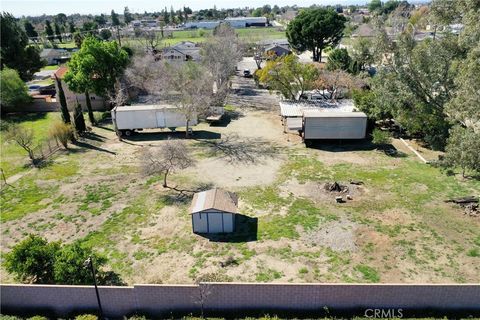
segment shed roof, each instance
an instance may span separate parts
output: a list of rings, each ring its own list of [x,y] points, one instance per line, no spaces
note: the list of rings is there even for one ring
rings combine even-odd
[[[366,114],[362,112],[324,112],[316,110],[306,110],[302,115],[306,118],[367,118]]]
[[[140,105],[124,106],[118,106],[114,108],[117,112],[128,111],[139,111],[139,110],[143,111],[150,110],[171,109],[179,109],[176,106],[167,104],[162,104],[148,105],[138,104]]]
[[[335,102],[330,102],[326,100],[299,100],[301,101],[286,100],[280,101],[280,113],[282,117],[302,117],[304,111],[313,110],[319,112],[353,112],[355,109],[352,99],[342,99]]]
[[[220,189],[213,189],[197,193],[194,194],[190,211],[192,214],[210,209],[213,209],[233,213],[237,213],[238,209],[238,198],[236,194]]]

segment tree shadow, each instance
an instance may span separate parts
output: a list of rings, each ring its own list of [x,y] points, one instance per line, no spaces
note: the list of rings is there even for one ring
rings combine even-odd
[[[103,152],[108,153],[114,155],[116,155],[116,152],[111,151],[94,145],[86,142],[80,141],[75,141],[77,142],[73,143],[75,145],[81,148],[79,149],[71,149],[70,152],[72,153],[76,153],[85,152],[87,148],[88,149]]]
[[[231,135],[227,135],[221,140],[210,141],[197,140],[199,145],[200,146],[206,148],[207,156],[224,158],[227,162],[232,163],[236,162],[243,163],[256,163],[260,158],[269,157],[273,158],[278,156],[278,150],[268,142],[257,139],[245,138],[241,138],[237,135],[233,134]]]
[[[309,140],[307,146],[308,148],[315,149],[332,152],[339,152],[362,151],[369,151],[377,149],[377,146],[370,141],[366,139],[358,140],[323,140],[317,139],[319,140]]]
[[[186,189],[179,188],[178,186],[168,186],[165,188],[174,191],[168,193],[161,196],[163,202],[167,205],[183,205],[190,204],[193,198],[194,193],[195,193],[211,189],[214,187],[214,183],[202,183],[192,188]]]
[[[93,132],[86,132],[82,137],[82,138],[90,140],[98,141],[99,142],[103,142],[105,141],[105,137],[99,135]]]
[[[212,127],[227,127],[229,123],[233,120],[236,120],[242,117],[244,117],[244,114],[241,112],[234,110],[230,111],[226,111],[223,117],[218,121],[213,122],[209,125]]]
[[[198,233],[197,234],[202,237],[208,239],[213,242],[228,242],[233,243],[248,242],[257,241],[258,237],[258,218],[254,217],[250,217],[242,214],[235,214],[235,231],[231,233],[220,233],[216,234]]]
[[[122,137],[123,140],[138,141],[155,141],[171,139],[186,139],[184,131],[180,131],[170,132],[164,131],[166,132],[146,132],[136,133],[129,137]],[[202,130],[195,131],[189,136],[196,139],[220,139],[222,134],[210,131]]]

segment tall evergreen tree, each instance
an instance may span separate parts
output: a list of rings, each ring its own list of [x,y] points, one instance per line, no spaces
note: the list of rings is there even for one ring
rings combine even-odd
[[[111,13],[112,25],[113,26],[115,27],[117,35],[117,40],[120,47],[121,47],[120,29],[121,22],[120,22],[118,14],[112,9]]]
[[[54,25],[54,29],[56,37],[59,41],[60,42],[62,42],[62,34],[61,29],[58,23],[55,22]]]
[[[124,20],[125,24],[127,24],[128,25],[132,20],[133,22],[133,17],[128,7],[128,6],[124,8]]]
[[[81,104],[77,101],[77,105],[74,109],[74,113],[73,114],[75,131],[79,134],[81,134],[86,131],[86,127],[85,120],[83,115],[82,108]]]
[[[53,41],[55,37],[54,36],[54,31],[49,20],[46,20],[45,23],[45,32],[49,41]]]
[[[24,21],[24,25],[25,31],[26,33],[29,38],[34,38],[38,37],[38,34],[34,27],[30,22],[31,21],[26,20]]]
[[[55,78],[58,90],[58,96],[60,104],[60,107],[62,115],[62,119],[66,124],[70,124],[71,122],[70,114],[69,113],[65,96],[61,81],[55,74]]]
[[[1,13],[0,16],[1,33],[0,42],[0,62],[2,71],[6,67],[17,70],[19,75],[22,80],[26,81],[32,78],[34,73],[38,71],[44,64],[39,55],[39,50],[34,46],[29,45],[28,37],[26,33],[15,18],[10,13]]]

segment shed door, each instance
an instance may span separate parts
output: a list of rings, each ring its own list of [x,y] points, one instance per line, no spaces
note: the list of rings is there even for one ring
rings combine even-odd
[[[207,233],[208,231],[208,223],[207,218],[208,220],[208,215],[207,213],[203,213],[199,212],[201,213],[195,213],[192,215],[193,231],[197,233]]]
[[[223,214],[221,213],[208,213],[208,232],[211,233],[222,233],[224,232],[223,221]]]
[[[156,112],[157,127],[162,128],[166,127],[165,126],[165,116],[164,112],[160,111],[161,112]]]

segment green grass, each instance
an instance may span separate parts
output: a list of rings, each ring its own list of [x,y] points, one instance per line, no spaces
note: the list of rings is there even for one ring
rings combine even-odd
[[[255,278],[257,282],[270,282],[283,276],[283,273],[274,269],[266,268],[261,270],[255,274]]]
[[[58,65],[47,65],[49,66],[45,66],[40,69],[40,71],[52,70],[56,70],[60,68],[60,66]]]
[[[0,221],[3,222],[11,220],[19,219],[29,214],[33,214],[38,211],[47,207],[49,203],[44,200],[55,194],[58,189],[58,186],[49,187],[47,186],[39,186],[36,182],[36,176],[29,176],[20,180],[20,182],[13,187],[8,187],[4,189],[0,195],[2,206]]]
[[[85,186],[86,196],[81,200],[82,204],[77,208],[80,210],[89,212],[93,215],[99,215],[112,206],[112,199],[116,194],[112,191],[113,187],[107,184],[98,184],[96,185],[89,185]]]
[[[470,249],[467,253],[467,256],[472,257],[480,257],[480,249],[476,248],[472,248],[474,249]]]
[[[360,273],[362,274],[363,278],[365,281],[375,283],[380,281],[380,277],[378,273],[374,268],[364,265],[357,265],[354,269]]]
[[[25,170],[29,162],[27,153],[19,146],[14,141],[5,141],[5,131],[9,124],[18,124],[27,128],[31,128],[34,133],[34,145],[38,145],[47,140],[49,128],[53,122],[60,119],[59,113],[53,112],[45,113],[14,114],[10,114],[3,117],[0,134],[1,148],[0,166],[4,171],[6,177],[8,177]]]

